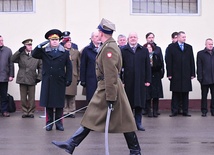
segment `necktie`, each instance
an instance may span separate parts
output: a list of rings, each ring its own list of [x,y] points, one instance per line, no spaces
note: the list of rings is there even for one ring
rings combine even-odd
[[[183,52],[184,49],[184,45],[182,44],[180,44],[180,47]]]
[[[135,54],[135,47],[132,47],[132,50]]]

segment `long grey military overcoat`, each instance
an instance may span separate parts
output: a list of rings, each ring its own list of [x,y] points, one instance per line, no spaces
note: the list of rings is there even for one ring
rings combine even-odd
[[[111,115],[110,119],[110,123],[109,132],[116,133],[120,133],[129,132],[137,130],[136,126],[130,105],[121,81],[119,77],[119,74],[121,70],[122,64],[122,59],[120,50],[117,45],[114,39],[111,38],[104,42],[98,55],[96,59],[96,73],[97,77],[104,77],[103,80],[98,81],[98,86],[93,97],[92,98],[80,124],[92,130],[104,132],[106,119],[107,110],[108,108],[107,101],[115,101],[114,110]]]

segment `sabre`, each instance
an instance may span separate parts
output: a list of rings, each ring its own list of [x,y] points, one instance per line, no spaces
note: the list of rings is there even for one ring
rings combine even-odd
[[[68,116],[75,113],[80,111],[88,107],[89,106],[84,106],[86,107],[83,107],[79,109],[69,113],[66,115],[58,119],[43,127],[44,128],[45,128],[55,123]]]
[[[113,106],[111,103],[109,107],[108,105],[107,117],[106,118],[105,133],[105,155],[109,155],[109,150],[108,135],[109,125],[110,119],[111,111],[113,111]]]

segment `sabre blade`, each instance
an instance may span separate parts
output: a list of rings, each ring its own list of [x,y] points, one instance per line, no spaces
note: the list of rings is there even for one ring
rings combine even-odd
[[[111,111],[113,110],[108,107],[107,115],[106,119],[105,134],[105,155],[109,155],[109,144],[108,141],[109,143],[108,138],[109,126]]]
[[[43,127],[44,128],[45,128],[55,123],[68,116],[75,113],[80,111],[88,107],[89,106],[84,106],[86,107],[83,107],[68,114],[54,121]]]

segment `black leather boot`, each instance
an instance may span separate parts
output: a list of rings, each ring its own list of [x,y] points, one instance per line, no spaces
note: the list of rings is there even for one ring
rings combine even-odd
[[[145,131],[145,130],[142,125],[142,109],[140,108],[135,108],[135,118],[137,129],[141,131]]]
[[[55,111],[55,121],[61,118],[62,116],[63,118],[63,108],[56,108]],[[60,120],[55,123],[56,127],[56,130],[63,131],[64,131],[64,129],[63,125],[62,120]]]
[[[127,132],[129,133],[124,133],[125,138],[129,149],[130,150],[130,154],[128,155],[141,155],[141,149],[138,141],[137,136],[135,132]]]
[[[49,124],[53,122],[53,108],[46,108],[46,124],[47,128],[46,126],[46,131],[51,131],[53,126],[53,124],[49,125]]]
[[[85,127],[80,127],[74,134],[70,139],[64,142],[54,141],[52,141],[53,144],[62,149],[63,149],[70,154],[72,154],[76,146],[78,146],[82,141],[88,134],[90,131],[91,130]]]

